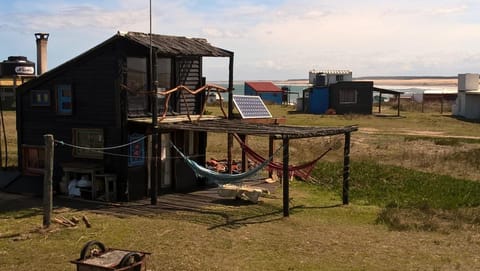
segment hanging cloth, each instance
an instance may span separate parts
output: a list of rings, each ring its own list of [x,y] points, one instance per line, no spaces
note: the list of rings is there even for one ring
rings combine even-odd
[[[256,167],[248,171],[242,173],[236,174],[229,174],[219,173],[215,171],[211,170],[200,165],[195,161],[190,159],[184,154],[171,142],[170,143],[172,146],[181,156],[185,161],[190,168],[199,176],[205,177],[219,184],[234,183],[238,183],[247,178],[251,177],[257,173],[269,164],[274,156],[270,158],[263,161]]]

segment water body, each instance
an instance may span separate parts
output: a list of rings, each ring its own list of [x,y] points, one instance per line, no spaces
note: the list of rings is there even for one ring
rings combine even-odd
[[[374,85],[377,87],[397,91],[403,92],[405,96],[411,96],[415,94],[432,92],[439,93],[457,93],[457,87],[446,86],[442,86],[404,85]],[[303,94],[303,90],[311,86],[307,84],[281,84],[283,85],[275,84],[280,88],[284,86],[288,87],[291,92],[289,95],[289,100],[291,103],[295,103],[297,98],[301,98]],[[238,81],[233,84],[234,89],[233,94],[236,95],[244,95],[244,81]],[[228,83],[224,82],[211,82],[223,87],[228,87]],[[228,100],[228,96],[227,92],[222,94],[223,99]],[[393,95],[383,94],[387,97]]]
[[[289,100],[291,103],[295,103],[298,97],[302,97],[303,91],[305,89],[309,87],[309,85],[305,84],[299,85],[301,84],[284,84],[280,85],[276,84],[279,88],[285,86],[289,88],[290,92],[289,96]],[[245,94],[244,90],[244,86],[245,86],[244,82],[234,82],[233,86],[234,88],[233,94],[236,95],[243,95]],[[210,83],[215,84],[226,88],[228,87],[228,83],[222,82],[212,82]],[[228,100],[228,94],[223,92],[222,97],[223,99]]]

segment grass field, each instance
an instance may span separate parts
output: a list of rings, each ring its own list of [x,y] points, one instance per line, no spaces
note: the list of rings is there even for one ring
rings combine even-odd
[[[41,199],[20,198],[24,205],[13,195],[6,195],[0,202],[0,270],[76,270],[69,261],[77,258],[84,243],[95,238],[112,247],[153,252],[147,263],[150,270],[480,270],[480,137],[480,124],[456,120],[448,115],[402,112],[403,118],[382,118],[371,116],[348,115],[326,116],[291,113],[289,107],[270,106],[273,116],[287,116],[287,124],[324,126],[359,125],[360,131],[352,134],[350,206],[341,206],[341,194],[343,142],[341,137],[294,140],[290,149],[294,163],[310,160],[327,147],[333,146],[334,150],[318,163],[309,182],[291,181],[291,217],[282,219],[281,204],[282,190],[278,189],[258,204],[216,205],[205,207],[202,212],[186,211],[128,214],[111,214],[89,209],[57,206],[54,214],[67,217],[87,215],[92,223],[92,229],[81,226],[71,228],[55,225],[50,231],[41,230]],[[226,136],[222,134],[209,134],[208,156],[219,158],[225,158]],[[261,137],[251,137],[248,143],[261,153],[266,153],[268,139]],[[217,109],[212,107],[209,111],[215,114]]]

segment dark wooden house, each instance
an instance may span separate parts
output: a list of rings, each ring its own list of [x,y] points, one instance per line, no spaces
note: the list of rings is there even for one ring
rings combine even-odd
[[[330,108],[334,109],[337,114],[346,114],[350,113],[359,114],[372,114],[373,96],[373,81],[343,81],[329,85],[329,100]]]
[[[170,141],[185,153],[194,157],[201,163],[205,161],[206,131],[164,130],[159,131],[159,153],[152,153],[152,128],[153,96],[158,98],[158,114],[164,114],[164,97],[150,95],[151,82],[155,82],[158,91],[167,90],[179,85],[194,89],[204,85],[205,79],[202,75],[202,57],[230,57],[230,68],[229,81],[232,81],[233,52],[212,46],[204,39],[191,38],[131,32],[119,33],[88,51],[26,83],[18,88],[17,97],[18,164],[23,173],[29,175],[42,174],[44,146],[43,134],[53,134],[57,142],[54,154],[54,183],[59,191],[64,190],[70,179],[85,176],[94,181],[91,198],[101,197],[101,191],[110,191],[119,200],[139,199],[149,195],[152,182],[152,168],[149,157],[160,157],[158,178],[159,190],[170,190],[177,191],[194,189],[198,183],[193,173],[176,153],[171,153]],[[193,95],[184,92],[173,94],[168,103],[168,112],[164,122],[177,122],[185,115],[199,114],[205,95]],[[150,61],[150,49],[153,57]]]

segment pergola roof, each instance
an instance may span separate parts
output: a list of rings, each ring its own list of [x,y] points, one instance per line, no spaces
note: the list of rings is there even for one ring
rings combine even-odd
[[[282,139],[284,138],[295,139],[328,136],[343,134],[359,130],[357,126],[333,127],[301,126],[292,126],[268,124],[249,123],[241,120],[216,119],[218,120],[209,120],[193,122],[159,123],[160,130],[184,130],[197,131],[214,132],[233,133],[249,135],[267,136],[271,136],[277,139]]]
[[[378,92],[383,93],[398,95],[402,94],[405,92],[391,90],[387,89],[380,88],[376,87],[374,87],[373,90]]]

